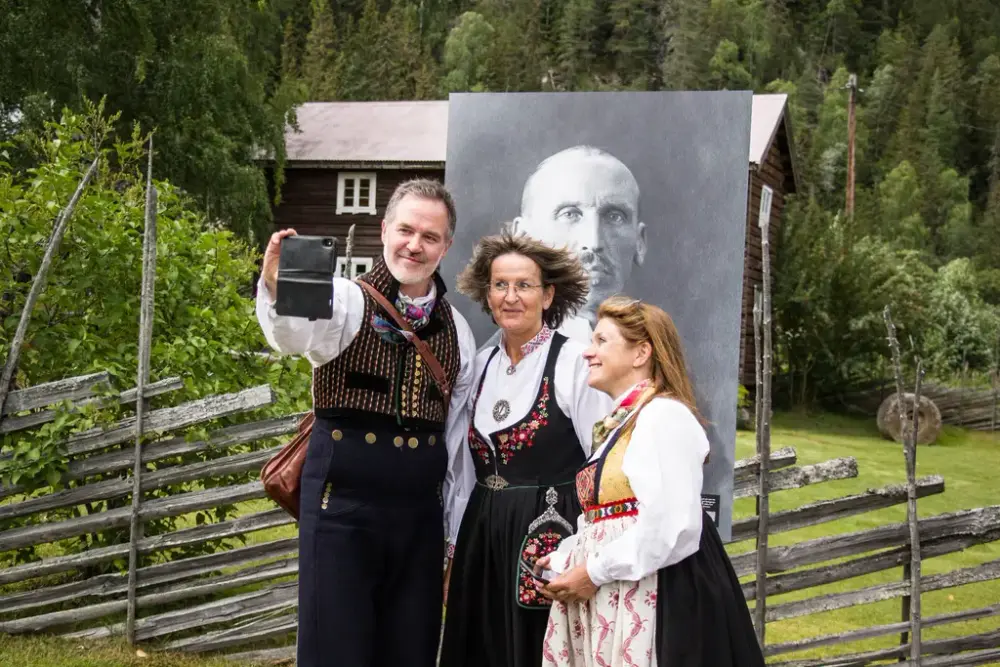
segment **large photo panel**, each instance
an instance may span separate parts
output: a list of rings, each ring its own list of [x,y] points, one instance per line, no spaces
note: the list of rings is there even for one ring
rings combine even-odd
[[[450,95],[445,181],[457,202],[459,220],[454,242],[440,269],[451,286],[481,237],[499,232],[504,223],[554,245],[569,245],[591,274],[591,294],[581,314],[562,328],[572,338],[587,339],[600,301],[619,292],[663,307],[677,324],[712,448],[703,486],[704,501],[725,540],[730,538],[739,353],[742,273],[746,225],[751,92],[490,93]],[[480,346],[489,342],[497,330],[490,317],[468,299],[452,292],[449,299],[466,316]]]

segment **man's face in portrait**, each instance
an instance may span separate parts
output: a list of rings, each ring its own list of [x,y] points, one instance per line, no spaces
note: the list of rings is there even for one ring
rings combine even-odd
[[[522,195],[521,215],[513,221],[515,232],[522,232],[556,247],[567,247],[575,252],[590,275],[590,292],[585,305],[579,314],[595,324],[597,307],[605,298],[622,292],[634,265],[642,265],[646,250],[645,225],[639,219],[639,190],[637,182],[627,167],[614,156],[593,148],[577,147],[557,153],[544,161],[526,182]]]

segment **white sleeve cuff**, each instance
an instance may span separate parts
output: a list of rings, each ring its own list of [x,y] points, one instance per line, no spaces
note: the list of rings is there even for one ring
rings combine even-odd
[[[612,577],[608,576],[605,568],[597,557],[591,557],[587,559],[586,566],[589,577],[594,584],[599,587],[604,585],[612,581]]]

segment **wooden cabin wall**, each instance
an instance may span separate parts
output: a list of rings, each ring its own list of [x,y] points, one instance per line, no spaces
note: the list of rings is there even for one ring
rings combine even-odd
[[[348,230],[351,224],[356,224],[355,234],[354,257],[375,257],[382,255],[381,224],[386,207],[393,192],[400,183],[413,178],[431,178],[444,181],[444,168],[422,170],[416,169],[344,169],[350,172],[372,171],[376,173],[376,214],[336,214],[338,176],[339,170],[332,168],[288,168],[285,172],[286,181],[282,187],[282,199],[280,204],[273,208],[274,228],[278,230],[291,227],[301,234],[336,236],[340,241],[338,252],[342,256]]]

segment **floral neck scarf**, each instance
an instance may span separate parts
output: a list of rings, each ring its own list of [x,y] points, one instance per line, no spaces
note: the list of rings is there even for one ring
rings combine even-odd
[[[428,324],[436,301],[436,291],[432,285],[431,292],[427,296],[416,299],[411,299],[402,294],[398,293],[394,304],[404,319],[414,331],[418,331]],[[395,323],[376,312],[372,319],[372,326],[381,337],[389,342],[397,344],[409,339],[408,333],[400,329]]]
[[[652,381],[648,379],[640,382],[633,386],[618,403],[609,415],[594,424],[592,435],[592,447],[595,451],[617,428],[626,422],[645,401],[646,395],[652,387]]]

